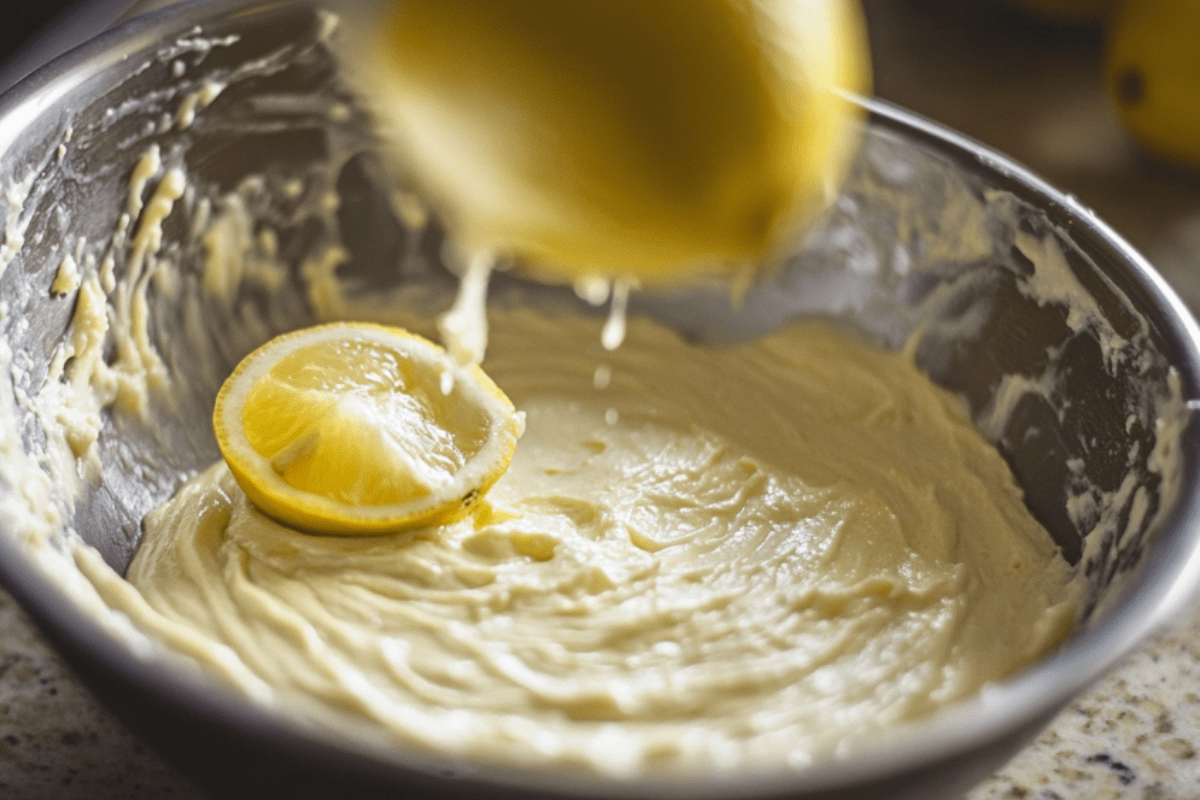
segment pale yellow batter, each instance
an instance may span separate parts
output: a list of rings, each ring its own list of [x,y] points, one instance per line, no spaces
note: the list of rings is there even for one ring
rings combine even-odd
[[[262,700],[331,722],[346,714],[375,720],[405,744],[502,764],[573,764],[609,774],[807,764],[961,698],[1029,663],[1066,634],[1077,602],[1070,568],[1027,512],[1003,460],[972,427],[960,402],[929,383],[903,355],[884,352],[821,324],[806,324],[729,349],[690,346],[662,327],[633,319],[620,350],[602,350],[597,320],[495,311],[486,368],[528,418],[514,461],[476,517],[454,525],[390,538],[315,537],[283,529],[251,508],[222,464],[211,468],[150,516],[128,578],[146,600],[125,603],[134,620]]]

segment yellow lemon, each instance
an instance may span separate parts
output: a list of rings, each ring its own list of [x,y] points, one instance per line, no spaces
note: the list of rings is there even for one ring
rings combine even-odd
[[[214,407],[214,425],[219,447],[240,487],[261,511],[286,525],[317,534],[377,534],[448,522],[461,518],[506,470],[524,421],[501,390],[477,367],[458,367],[441,347],[402,329],[347,321],[302,329],[271,340],[243,360],[221,388]]]
[[[351,41],[350,61],[360,67],[361,84],[408,170],[467,250],[512,255],[559,281],[589,277],[632,278],[648,283],[678,280],[697,271],[748,265],[779,249],[825,201],[840,178],[853,147],[850,121],[860,110],[842,93],[867,91],[869,71],[865,31],[856,0],[391,0],[385,21],[366,36],[374,48]]]
[[[1134,139],[1152,153],[1194,168],[1200,168],[1200,3],[1196,0],[1128,0],[1121,7],[1113,22],[1106,54],[1106,78],[1110,96],[1124,125]]]

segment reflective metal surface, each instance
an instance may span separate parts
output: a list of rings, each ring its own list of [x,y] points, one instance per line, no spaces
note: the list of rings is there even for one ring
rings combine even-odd
[[[802,773],[630,782],[479,767],[333,737],[274,718],[210,682],[131,649],[76,609],[59,588],[33,570],[18,530],[0,536],[0,578],[130,724],[196,779],[220,793],[392,794],[632,797],[953,797],[996,766],[1063,704],[1181,605],[1200,578],[1196,437],[1179,441],[1179,484],[1164,480],[1156,449],[1156,418],[1171,396],[1170,370],[1177,371],[1184,399],[1200,396],[1200,335],[1183,306],[1143,261],[1090,213],[999,156],[943,129],[883,104],[870,104],[861,157],[839,200],[792,261],[735,304],[721,290],[638,296],[634,309],[713,343],[756,334],[804,313],[845,319],[891,347],[915,338],[918,360],[938,382],[962,394],[1012,465],[1032,510],[1090,578],[1082,629],[1057,653],[1000,687],[845,762]],[[303,266],[333,245],[349,254],[338,275],[352,291],[367,294],[405,283],[429,286],[431,314],[447,301],[454,282],[440,265],[441,231],[408,229],[392,210],[391,187],[368,124],[326,43],[327,18],[307,4],[215,2],[138,18],[36,74],[0,99],[0,183],[19,201],[0,206],[3,332],[19,368],[2,377],[19,392],[36,393],[69,326],[75,300],[48,291],[66,254],[98,266],[111,253],[118,278],[129,266],[130,231],[119,226],[134,166],[151,145],[187,175],[189,189],[165,223],[158,268],[182,276],[177,286],[150,287],[150,334],[181,388],[144,421],[115,414],[106,421],[100,444],[104,479],[85,487],[69,523],[119,571],[136,548],[142,515],[217,456],[207,417],[219,380],[248,346],[242,304],[250,304],[278,330],[312,321]],[[245,200],[256,223],[273,231],[289,278],[269,293],[249,284],[221,298],[202,295],[204,215],[235,194]],[[1068,300],[1038,289],[1033,245],[1061,253],[1060,272],[1094,301],[1081,319]],[[569,291],[529,285],[514,274],[496,282],[495,302],[578,303]],[[179,108],[209,81],[226,87],[189,125],[179,124]],[[44,438],[36,416],[16,408],[25,450],[36,453]],[[295,183],[338,198],[335,212],[296,202]],[[1045,386],[996,412],[1015,375]],[[1067,497],[1092,497],[1092,513],[1068,509]],[[1086,552],[1081,537],[1096,525],[1110,527]]]

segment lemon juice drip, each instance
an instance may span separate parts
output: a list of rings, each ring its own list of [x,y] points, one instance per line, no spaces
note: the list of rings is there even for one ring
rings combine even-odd
[[[628,303],[629,295],[635,283],[631,280],[618,280],[613,282],[610,305],[609,314],[601,335],[601,342],[604,348],[611,351],[619,347],[624,339],[626,331]]]
[[[445,347],[457,365],[463,366],[477,365],[483,361],[488,339],[486,311],[487,286],[495,264],[495,256],[489,252],[479,252],[471,259],[461,278],[457,295],[451,308],[438,319],[437,326]],[[444,372],[441,379],[441,387],[444,394],[449,394],[453,386],[453,375]]]

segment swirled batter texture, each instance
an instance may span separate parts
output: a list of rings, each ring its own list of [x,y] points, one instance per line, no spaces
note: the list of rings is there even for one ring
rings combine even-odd
[[[244,499],[223,464],[214,466],[147,518],[143,543],[127,575],[151,606],[140,621],[257,696],[330,719],[346,713],[378,723],[403,742],[455,756],[509,764],[573,764],[615,774],[811,763],[883,729],[921,717],[1020,668],[1054,645],[1070,627],[1076,596],[1070,568],[1027,510],[1003,460],[973,428],[960,401],[933,386],[903,355],[884,352],[823,324],[804,324],[751,343],[723,348],[691,346],[661,327],[633,319],[624,345],[612,354],[598,348],[599,324],[589,319],[494,313],[487,370],[528,417],[512,466],[474,517],[454,525],[386,538],[317,537],[293,532],[264,518]]]

